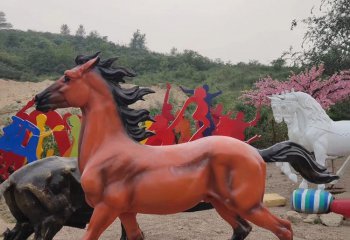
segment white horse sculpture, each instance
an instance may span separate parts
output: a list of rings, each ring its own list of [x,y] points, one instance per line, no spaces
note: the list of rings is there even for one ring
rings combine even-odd
[[[323,166],[326,166],[326,159],[341,156],[349,156],[337,173],[337,175],[341,176],[350,164],[350,121],[332,121],[318,102],[308,94],[301,92],[292,92],[271,96],[273,112],[276,122],[281,122],[283,119],[286,123],[288,128],[288,135],[291,141],[301,144],[308,150],[314,153],[317,162]],[[308,188],[308,183],[304,179],[300,185],[301,188]],[[323,189],[325,185],[319,185],[318,188]],[[331,183],[335,184],[337,180]],[[284,166],[287,170],[288,173],[288,168]]]

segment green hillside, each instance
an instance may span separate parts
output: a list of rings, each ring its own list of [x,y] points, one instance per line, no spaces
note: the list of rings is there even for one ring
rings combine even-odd
[[[103,58],[118,56],[120,65],[133,69],[138,74],[137,83],[141,85],[148,85],[168,82],[179,85],[180,84],[189,87],[193,87],[206,83],[212,88],[217,89],[222,89],[227,94],[237,96],[240,90],[244,89],[251,88],[252,84],[260,78],[270,75],[279,79],[285,79],[290,73],[291,69],[277,65],[271,66],[262,65],[257,62],[233,64],[226,64],[220,61],[214,61],[195,52],[190,50],[186,50],[181,53],[163,54],[145,50],[134,49],[116,44],[98,36],[79,37],[66,35],[47,33],[28,31],[27,32],[16,30],[0,30],[0,78],[14,79],[20,81],[37,81],[48,78],[55,78],[63,73],[63,71],[73,66],[75,56],[79,54],[89,54],[100,51]]]
[[[215,61],[203,56],[196,52],[189,50],[179,53],[175,51],[168,54],[157,53],[146,49],[137,49],[118,45],[97,34],[84,37],[30,31],[8,30],[0,30],[0,78],[11,79],[19,81],[39,81],[45,79],[54,79],[63,74],[64,70],[69,69],[74,66],[74,58],[80,54],[90,54],[100,51],[102,58],[119,56],[118,64],[130,68],[138,74],[133,83],[143,86],[164,85],[167,81],[173,85],[181,85],[188,88],[193,88],[207,83],[213,93],[220,89],[224,93],[216,99],[216,103],[223,103],[225,110],[244,110],[247,114],[247,119],[251,119],[255,113],[255,109],[240,103],[237,99],[242,90],[250,89],[256,81],[268,75],[278,79],[286,79],[293,69],[296,73],[300,70],[285,67],[277,60],[274,65],[269,66],[253,61],[249,63],[229,64],[219,60]],[[266,108],[262,116],[264,124],[271,119],[271,115]],[[258,133],[266,127],[262,126]]]

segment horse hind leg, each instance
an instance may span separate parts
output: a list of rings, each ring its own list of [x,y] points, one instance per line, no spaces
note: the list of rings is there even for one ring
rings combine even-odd
[[[144,235],[139,226],[136,219],[136,213],[123,213],[125,214],[121,214],[120,217],[119,217],[125,229],[127,235],[127,239],[130,240],[142,240],[144,239]]]
[[[34,231],[33,227],[29,222],[25,222],[23,223],[17,222],[15,226],[12,230],[7,229],[3,234],[3,239],[6,240],[23,240],[29,238],[29,237]]]
[[[242,213],[242,216],[249,221],[261,227],[271,231],[272,232],[281,240],[292,240],[293,238],[293,234],[290,222],[287,221],[279,218],[270,213],[267,209],[260,204],[258,206],[253,208],[246,212]]]
[[[57,233],[61,230],[64,224],[64,220],[55,216],[51,216],[47,218],[41,223],[40,230],[40,239],[47,240],[52,240]]]
[[[224,220],[230,224],[233,230],[233,234],[231,238],[231,240],[244,240],[248,235],[252,229],[252,228],[248,222],[243,219],[235,213],[227,208],[225,205],[216,200],[212,200],[209,202],[211,202],[215,209],[218,213]]]

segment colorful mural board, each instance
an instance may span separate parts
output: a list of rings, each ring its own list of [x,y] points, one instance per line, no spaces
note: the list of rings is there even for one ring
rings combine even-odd
[[[244,132],[246,128],[255,126],[260,118],[259,110],[257,113],[255,119],[249,122],[244,122],[244,112],[238,112],[235,118],[231,118],[232,112],[223,115],[223,107],[221,103],[214,106],[213,99],[221,94],[221,90],[210,94],[209,85],[205,85],[192,89],[179,88],[189,96],[182,108],[173,113],[174,109],[173,105],[169,102],[171,85],[167,83],[167,90],[165,94],[161,114],[154,116],[154,122],[146,122],[146,128],[156,134],[141,142],[144,144],[151,145],[169,145],[187,142],[211,135],[222,135],[236,138],[243,141],[250,143],[259,139],[259,135],[247,140],[246,141]],[[0,140],[0,181],[7,179],[10,174],[26,164],[42,158],[54,155],[54,149],[46,149],[45,151],[43,146],[46,138],[50,137],[53,138],[57,146],[56,153],[61,156],[68,157],[77,157],[78,153],[78,146],[81,123],[81,116],[68,113],[62,115],[55,111],[44,113],[37,111],[33,108],[34,100],[30,100],[12,119],[12,123],[2,129],[4,133]],[[196,105],[190,118],[188,116],[188,110],[190,105]]]

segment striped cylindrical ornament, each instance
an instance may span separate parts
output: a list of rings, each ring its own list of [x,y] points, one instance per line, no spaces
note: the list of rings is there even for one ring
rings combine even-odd
[[[293,209],[298,212],[314,214],[321,213],[326,213],[330,211],[330,206],[334,198],[333,198],[332,194],[328,192],[323,190],[309,189],[298,189],[293,191],[291,202],[292,206]]]

